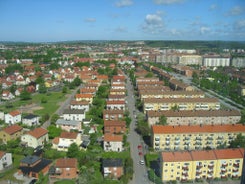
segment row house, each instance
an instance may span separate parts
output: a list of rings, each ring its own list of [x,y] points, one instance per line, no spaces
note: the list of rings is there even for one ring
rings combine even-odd
[[[60,158],[56,160],[53,166],[50,167],[49,171],[49,175],[50,179],[74,179],[78,178],[78,174],[79,170],[78,167],[78,162],[76,158]]]
[[[118,81],[116,82],[125,82],[126,79],[124,75],[115,75],[112,77],[112,81],[114,82]]]
[[[111,89],[117,89],[122,90],[126,90],[125,84],[116,84],[112,83],[111,85]]]
[[[172,150],[187,150],[202,149],[209,148],[214,149],[220,146],[224,146],[228,147],[230,144],[230,142],[236,139],[238,134],[245,136],[245,126],[241,124],[235,124],[231,125],[194,125],[190,126],[186,125],[178,126],[173,126],[153,125],[151,131],[152,129],[152,140],[151,138],[152,145],[155,150],[163,150],[167,151]]]
[[[104,120],[104,134],[108,134],[106,133],[113,134],[121,134],[126,133],[126,123],[125,121],[115,120]]]
[[[79,148],[82,142],[81,134],[76,132],[62,132],[60,136],[59,137],[55,137],[52,141],[52,147],[53,149],[57,149],[59,151],[68,151],[68,149],[72,143],[75,143]]]
[[[27,132],[21,136],[21,140],[22,144],[27,146],[30,147],[34,148],[34,149],[38,147],[43,147],[47,142],[48,144],[49,139],[48,132],[47,130],[40,127],[39,128],[35,128],[35,129],[28,132]]]
[[[139,77],[141,78],[136,78],[136,84],[138,84],[144,82],[154,82],[152,83],[156,82],[159,82],[159,78],[157,77],[148,77],[150,78],[146,77]]]
[[[103,113],[103,120],[120,120],[124,118],[124,110],[104,110]]]
[[[141,86],[151,87],[158,86],[163,86],[164,85],[164,81],[138,81],[136,84],[136,86],[137,88]]]
[[[93,88],[89,89],[90,88],[80,88],[80,94],[92,94],[94,96],[95,95],[97,90]]]
[[[106,133],[108,134],[104,134],[103,147],[105,152],[106,151],[110,151],[119,152],[123,151],[123,135],[113,134]]]
[[[72,120],[59,119],[55,122],[56,126],[56,127],[61,128],[61,129],[69,132],[73,130],[81,131],[82,130],[82,126],[80,121]]]
[[[219,110],[220,108],[220,103],[218,99],[216,98],[164,98],[160,99],[152,98],[146,98],[145,100],[144,98],[143,105],[144,113],[146,113],[146,111],[152,110],[156,111],[161,110],[169,110],[173,108],[176,108],[180,110]]]
[[[126,95],[126,90],[116,89],[110,89],[110,90],[109,94],[112,95]]]
[[[83,121],[84,118],[85,120],[85,112],[84,110],[76,109],[65,109],[63,113],[63,119],[66,120],[70,120]]]
[[[11,125],[2,129],[0,132],[0,141],[1,139],[2,143],[7,144],[8,141],[12,140],[16,140],[16,139],[21,137],[22,134],[23,136],[24,131],[22,127],[16,124],[12,125]]]
[[[6,114],[5,115],[5,123],[10,125],[13,124],[20,123],[22,118],[22,115],[20,111],[19,110],[15,110],[10,112]]]
[[[203,98],[205,97],[205,93],[201,91],[158,91],[156,90],[152,93],[151,93],[147,91],[140,91],[140,93],[139,95],[141,99],[152,98]]]
[[[48,172],[50,168],[52,161],[52,160],[45,159],[34,155],[28,155],[20,161],[20,165],[18,169],[18,175],[23,176],[30,178],[34,178],[38,179],[40,175],[41,172],[43,174],[41,175],[46,175]]]
[[[87,101],[91,104],[93,100],[93,94],[76,94],[75,96],[75,100],[78,101]]]
[[[138,93],[140,94],[144,92],[145,91],[151,92],[152,90],[152,92],[157,91],[163,91],[161,92],[171,91],[170,87],[166,86],[161,85],[163,86],[153,86],[147,87],[149,86],[145,86],[139,85],[137,89],[138,89]]]
[[[125,110],[126,106],[125,104],[125,100],[117,100],[111,101],[107,100],[106,103],[106,109],[109,110]]]
[[[241,177],[242,173],[242,169],[244,153],[244,149],[239,148],[237,149],[230,149],[208,150],[182,151],[168,152],[163,152],[159,154],[160,175],[162,182],[166,182],[175,180],[183,182],[190,181],[190,180],[194,181],[198,181],[201,179],[208,179],[208,180],[216,178],[237,178]]]
[[[0,151],[0,172],[1,172],[7,169],[11,166],[12,166],[13,162],[12,155],[12,153],[8,153],[3,151]]]
[[[166,110],[154,111],[147,111],[146,115],[147,121],[149,126],[154,125],[159,123],[159,118],[162,116],[166,117],[167,119],[166,123],[169,125],[200,125],[198,124],[207,125],[213,125],[230,124],[234,124],[238,123],[241,119],[241,115],[240,111],[236,110],[223,110],[219,109],[221,110],[208,110],[210,111],[204,110],[183,110],[179,111],[175,110],[170,110],[164,111]]]
[[[90,103],[89,101],[80,101],[72,100],[70,103],[70,109],[73,110],[84,110],[85,112],[89,111]]]
[[[106,178],[115,179],[119,179],[122,175],[123,177],[124,172],[123,165],[123,160],[118,158],[107,158],[102,160],[102,168],[103,176]]]
[[[178,80],[174,78],[173,77],[170,81],[169,79],[169,85],[171,89],[176,90],[192,91],[193,91],[195,90],[193,86],[189,85]]]
[[[126,95],[121,95],[113,94],[109,94],[108,97],[108,101],[124,101],[126,99]]]

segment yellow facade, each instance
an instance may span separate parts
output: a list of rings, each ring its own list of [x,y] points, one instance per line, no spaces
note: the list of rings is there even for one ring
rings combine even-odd
[[[197,126],[199,125],[193,126],[175,126],[177,127],[172,126],[154,125],[152,127],[152,140],[151,140],[154,150],[160,151],[189,150],[198,150],[208,148],[214,149],[220,146],[228,147],[230,145],[230,141],[236,139],[237,135],[240,134],[245,137],[245,126],[237,124],[238,125],[215,125]],[[168,129],[168,133],[166,132],[159,133],[158,131],[157,134],[155,129],[162,128],[164,131]],[[195,132],[195,131],[196,128],[200,129]],[[215,130],[221,130],[218,132]]]
[[[160,170],[161,178],[163,182],[172,181],[196,181],[204,179],[225,178],[236,178],[241,177],[242,173],[242,169],[244,149],[227,149],[226,149],[222,150],[197,151],[183,152],[162,152],[160,155]],[[234,152],[234,155],[226,155],[226,157],[231,157],[224,159],[218,157],[220,156],[215,154],[216,151],[226,153],[226,150],[229,152]],[[206,155],[211,154],[212,156]]]

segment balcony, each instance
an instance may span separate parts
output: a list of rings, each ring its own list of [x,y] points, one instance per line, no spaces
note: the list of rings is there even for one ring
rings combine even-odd
[[[197,140],[201,141],[203,139],[200,137],[196,137],[196,141]]]
[[[157,142],[155,142],[155,146],[159,146],[159,143]]]
[[[212,174],[213,172],[213,170],[209,169],[208,170],[208,174]]]
[[[232,174],[232,178],[238,178],[238,174]]]
[[[221,178],[226,178],[228,177],[224,174],[221,174]]]
[[[222,167],[224,167],[228,166],[228,163],[224,162],[223,164],[222,162]]]
[[[196,175],[198,175],[202,173],[202,171],[201,170],[197,170],[196,173]]]
[[[238,163],[234,163],[233,165],[234,167],[239,168],[240,164]]]
[[[165,138],[167,142],[168,141],[170,140],[170,137],[167,137]]]
[[[215,164],[208,164],[208,167],[209,169],[213,169],[214,165]]]
[[[188,166],[184,165],[183,167],[182,165],[182,170],[187,171],[189,170]]]
[[[204,166],[202,165],[198,165],[197,164],[196,169],[200,169]]]
[[[186,176],[187,178],[188,174],[188,171],[183,171],[182,174],[182,176]]]
[[[226,168],[221,168],[221,172],[223,173],[227,172]]]
[[[238,172],[239,169],[237,168],[233,168],[232,171],[234,172]]]
[[[160,141],[160,137],[155,137],[155,141]]]
[[[196,179],[201,179],[201,176],[200,175],[196,175]]]
[[[185,137],[184,140],[190,140],[190,137]]]
[[[207,178],[208,179],[213,179],[213,176],[212,175],[208,175]]]

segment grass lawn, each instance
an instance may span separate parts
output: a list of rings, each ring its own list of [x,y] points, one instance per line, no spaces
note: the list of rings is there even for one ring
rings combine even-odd
[[[6,180],[15,181],[19,181],[12,175],[17,172],[20,162],[24,157],[25,156],[21,155],[13,154],[13,168],[3,173],[3,175],[1,175],[0,180],[0,184],[2,180],[3,181],[8,181]]]
[[[62,181],[58,181],[53,184],[75,184],[75,182],[71,180],[60,180]]]
[[[17,100],[13,102],[9,102],[14,106],[10,108],[6,108],[6,106],[4,105],[0,106],[1,109],[6,112],[9,112],[13,110],[20,109],[22,108],[24,113],[25,111],[25,107],[29,105],[30,106],[34,106],[29,108],[29,110],[33,110],[33,113],[40,116],[47,114],[51,115],[57,110],[59,106],[59,102],[62,102],[66,100],[66,97],[67,93],[65,94],[61,92],[49,92],[46,94],[39,94],[39,93],[32,95],[32,99],[24,101],[20,100]],[[45,99],[46,103],[42,103],[42,99],[44,101]]]

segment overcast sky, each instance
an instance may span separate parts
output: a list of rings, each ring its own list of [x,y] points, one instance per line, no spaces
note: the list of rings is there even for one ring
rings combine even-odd
[[[79,40],[230,40],[245,41],[245,0],[0,0],[0,41],[20,41],[39,42]]]

